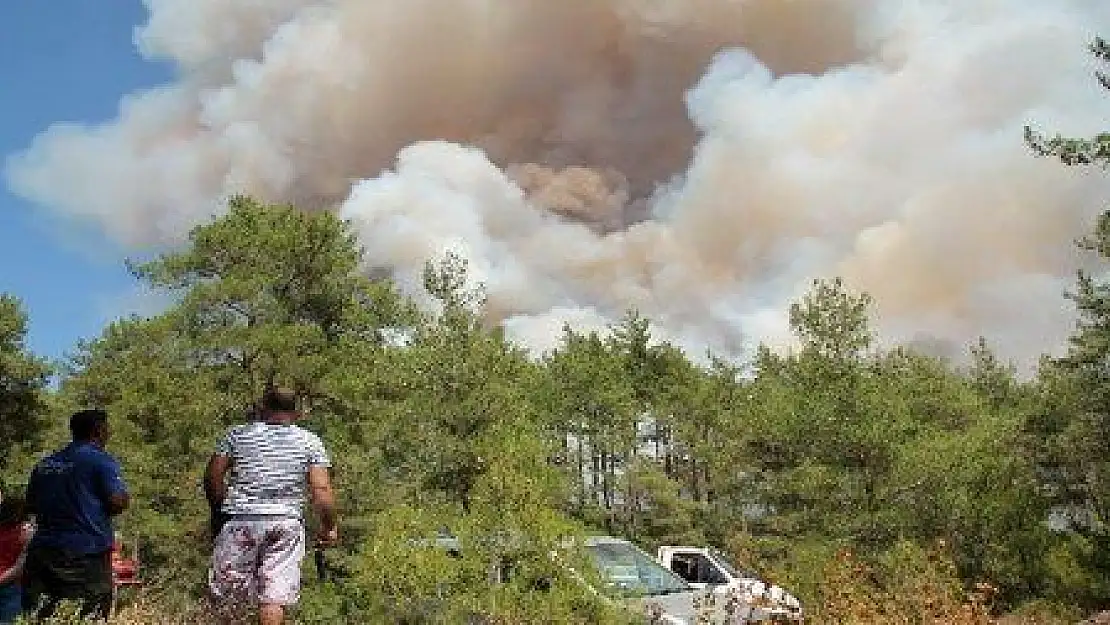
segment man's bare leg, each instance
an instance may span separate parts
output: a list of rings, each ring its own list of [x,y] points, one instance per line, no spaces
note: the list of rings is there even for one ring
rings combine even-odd
[[[282,625],[284,614],[284,606],[280,604],[262,603],[260,606],[260,625]]]

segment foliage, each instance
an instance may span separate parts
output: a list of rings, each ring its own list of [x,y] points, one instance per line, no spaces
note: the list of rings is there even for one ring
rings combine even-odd
[[[302,214],[241,198],[233,201],[226,216],[194,231],[190,248],[135,267],[137,276],[178,291],[179,304],[156,318],[119,321],[79,351],[61,389],[63,401],[106,405],[118,421],[116,444],[141,505],[125,519],[124,531],[144,536],[146,566],[172,586],[194,591],[206,558],[205,521],[196,483],[209,447],[225,425],[243,418],[260,386],[276,380],[299,389],[312,426],[332,447],[345,508],[346,543],[331,559],[345,575],[307,591],[298,613],[307,622],[416,618],[430,610],[457,618],[477,614],[514,623],[557,613],[562,623],[617,618],[554,565],[548,554],[568,537],[595,530],[627,536],[649,548],[666,543],[736,543],[738,524],[772,575],[798,542],[853,545],[877,558],[903,541],[949,540],[966,576],[1000,576],[1011,594],[1030,590],[1008,554],[1046,546],[1035,541],[1008,546],[1004,532],[1035,525],[1038,512],[1026,490],[1029,467],[1016,460],[1016,418],[1008,411],[1013,375],[986,362],[972,376],[962,376],[937,361],[904,350],[872,351],[868,297],[849,293],[841,281],[821,282],[791,313],[802,348],[793,355],[760,354],[748,379],[731,363],[697,366],[672,345],[652,339],[649,322],[633,311],[607,335],[566,332],[562,346],[538,362],[481,323],[482,294],[466,290],[465,263],[452,255],[427,267],[425,284],[439,307],[420,314],[387,285],[359,278],[359,253],[341,223],[326,214]],[[302,230],[316,233],[315,263],[299,264],[286,253]],[[426,546],[445,527],[465,546],[457,559]],[[518,575],[505,585],[484,583],[494,562],[511,562]],[[967,451],[998,459],[999,465],[963,462]],[[997,502],[982,510],[984,488],[997,488]],[[399,343],[382,339],[390,328],[406,337]],[[984,396],[1001,397],[993,409]]]
[[[1063,454],[1066,444],[1098,454],[1081,439],[1098,422],[1093,354],[1101,354],[1094,319],[1081,329],[1070,359],[1046,365],[1035,380],[1022,380],[980,340],[962,368],[904,347],[877,348],[869,321],[871,300],[838,280],[820,281],[789,311],[799,348],[783,354],[761,347],[750,362],[693,361],[677,347],[654,337],[649,320],[632,311],[605,333],[565,330],[559,348],[537,360],[485,323],[481,287],[470,288],[465,260],[451,254],[427,264],[423,283],[435,306],[422,310],[385,280],[370,280],[350,227],[326,212],[307,213],[242,197],[231,200],[226,214],[195,229],[184,248],[132,266],[137,277],[174,294],[176,303],[157,317],[117,320],[94,340],[80,344],[47,407],[61,414],[85,404],[107,407],[114,421],[113,452],[120,456],[137,503],[120,524],[125,535],[141,538],[145,573],[162,595],[127,607],[136,612],[197,610],[210,539],[198,481],[209,451],[225,427],[251,415],[259,390],[273,381],[296,388],[305,414],[303,425],[321,434],[334,458],[342,508],[342,545],[327,554],[329,579],[308,583],[293,617],[300,623],[435,621],[620,623],[631,616],[589,590],[580,575],[602,586],[581,554],[563,548],[589,532],[627,536],[649,550],[661,544],[716,544],[764,577],[794,590],[820,622],[979,622],[1034,599],[1042,616],[1058,604],[1091,605],[1105,594],[1095,576],[1106,554],[1097,532],[1055,532],[1046,522],[1062,503],[1095,502],[1089,470],[1100,462]],[[446,532],[458,543],[457,555],[435,545]],[[57,433],[40,423],[28,432],[57,441]],[[991,598],[968,599],[979,584],[989,584]]]
[[[18,460],[28,452],[42,445],[44,431],[47,426],[45,419],[49,407],[45,389],[51,369],[45,362],[29,353],[25,345],[27,330],[27,317],[19,300],[7,294],[0,294],[0,476],[10,478],[13,470],[22,468]]]
[[[1029,446],[1038,468],[1045,491],[1053,503],[1054,521],[1070,534],[1068,542],[1053,551],[1052,563],[1062,569],[1060,577],[1053,580],[1057,587],[1084,604],[1105,604],[1110,598],[1110,527],[1110,367],[1110,283],[1096,274],[1079,271],[1075,290],[1068,295],[1080,312],[1076,330],[1070,338],[1068,352],[1064,357],[1045,361],[1041,374],[1041,392],[1035,409],[1031,411],[1026,427],[1034,443]],[[1050,139],[1027,128],[1026,139],[1036,154],[1058,158],[1067,165],[1106,165],[1110,164],[1110,134],[1104,133],[1089,139],[1055,137]],[[1078,242],[1079,248],[1104,262],[1110,258],[1110,212],[1101,214],[1091,234]],[[1090,50],[1101,63],[1110,62],[1110,43],[1097,38]],[[1098,82],[1110,90],[1110,77],[1097,71]],[[1077,581],[1074,566],[1084,571]]]

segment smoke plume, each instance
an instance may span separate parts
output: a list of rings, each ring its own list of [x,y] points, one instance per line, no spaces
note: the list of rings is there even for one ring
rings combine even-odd
[[[135,37],[144,56],[173,62],[179,77],[174,83],[124,97],[117,118],[98,126],[55,125],[7,163],[7,178],[14,191],[52,210],[96,223],[129,246],[173,245],[195,224],[220,211],[224,197],[240,192],[337,212],[353,221],[368,251],[368,269],[388,270],[415,295],[423,262],[452,250],[469,259],[474,281],[484,283],[492,313],[518,339],[538,348],[552,345],[563,322],[598,328],[634,306],[654,320],[665,336],[697,352],[739,355],[758,342],[789,344],[784,311],[817,278],[839,275],[876,298],[876,325],[884,339],[955,351],[982,334],[1005,356],[1026,364],[1063,343],[1073,317],[1063,295],[1082,259],[1071,242],[1089,228],[1107,190],[1105,177],[1033,158],[1021,143],[1024,124],[1084,135],[1100,131],[1108,103],[1096,85],[1085,46],[1098,31],[1110,32],[1110,5],[1088,0],[548,0],[145,0],[151,17]]]

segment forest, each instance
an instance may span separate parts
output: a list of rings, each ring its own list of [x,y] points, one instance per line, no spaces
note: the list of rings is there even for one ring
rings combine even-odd
[[[204,464],[225,427],[245,421],[264,387],[276,383],[297,389],[309,428],[330,446],[341,509],[341,545],[326,554],[331,577],[314,583],[310,574],[295,617],[300,623],[378,622],[414,618],[426,601],[442,601],[447,614],[482,613],[498,623],[623,621],[573,584],[540,592],[524,581],[496,587],[481,583],[489,556],[508,557],[542,575],[561,576],[545,554],[565,536],[597,532],[624,537],[651,551],[660,544],[712,544],[799,596],[816,623],[905,623],[1074,622],[1110,603],[1110,285],[1097,274],[1079,273],[1072,291],[1043,307],[1075,306],[1077,325],[1061,357],[1044,357],[1033,375],[1022,376],[981,340],[969,346],[965,365],[875,340],[872,300],[837,279],[819,280],[789,311],[799,348],[784,354],[759,346],[745,362],[685,352],[653,335],[651,320],[632,310],[606,334],[565,330],[558,348],[540,358],[511,343],[484,315],[481,289],[468,288],[466,262],[451,254],[427,260],[423,284],[436,303],[430,310],[402,296],[388,279],[367,277],[357,237],[337,216],[240,196],[230,199],[225,214],[195,228],[182,248],[128,264],[137,281],[168,295],[173,303],[157,316],[121,319],[73,349],[65,363],[49,363],[26,349],[27,317],[17,297],[0,297],[0,469],[5,493],[19,490],[36,458],[66,440],[65,416],[82,406],[104,407],[113,419],[110,451],[120,459],[136,503],[117,525],[124,537],[139,540],[147,588],[127,601],[121,622],[195,621],[209,554],[208,513],[200,485]],[[1031,129],[1025,138],[1032,153],[1073,166],[1110,164],[1110,139],[1051,138]],[[474,548],[457,560],[412,546],[443,527]],[[1074,252],[1110,258],[1110,211]],[[1098,41],[1093,53],[1110,61],[1110,48]],[[511,541],[482,540],[493,534],[517,537]]]

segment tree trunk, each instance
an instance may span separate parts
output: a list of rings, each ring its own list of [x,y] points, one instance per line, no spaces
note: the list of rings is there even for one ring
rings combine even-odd
[[[709,504],[713,503],[714,497],[714,492],[712,486],[709,464],[708,461],[703,469],[704,481],[706,485],[705,501]]]
[[[695,502],[701,502],[701,493],[699,475],[699,467],[696,457],[691,453],[690,467],[691,483],[691,491],[692,497]]]
[[[663,434],[666,439],[666,449],[664,459],[664,472],[668,478],[673,479],[674,475],[673,448],[669,427],[664,427]]]
[[[584,458],[583,437],[581,433],[576,433],[577,455],[576,462],[577,468],[576,483],[578,484],[579,496],[578,508],[580,514],[584,510],[588,487],[584,473]]]
[[[612,506],[611,456],[606,449],[601,454],[601,462],[603,473],[603,481],[602,485],[603,491],[604,506],[607,514],[611,513]]]
[[[592,483],[592,487],[590,495],[593,504],[598,504],[597,496],[601,487],[602,479],[602,459],[599,454],[595,449],[593,445],[590,446],[592,468],[591,479]]]

